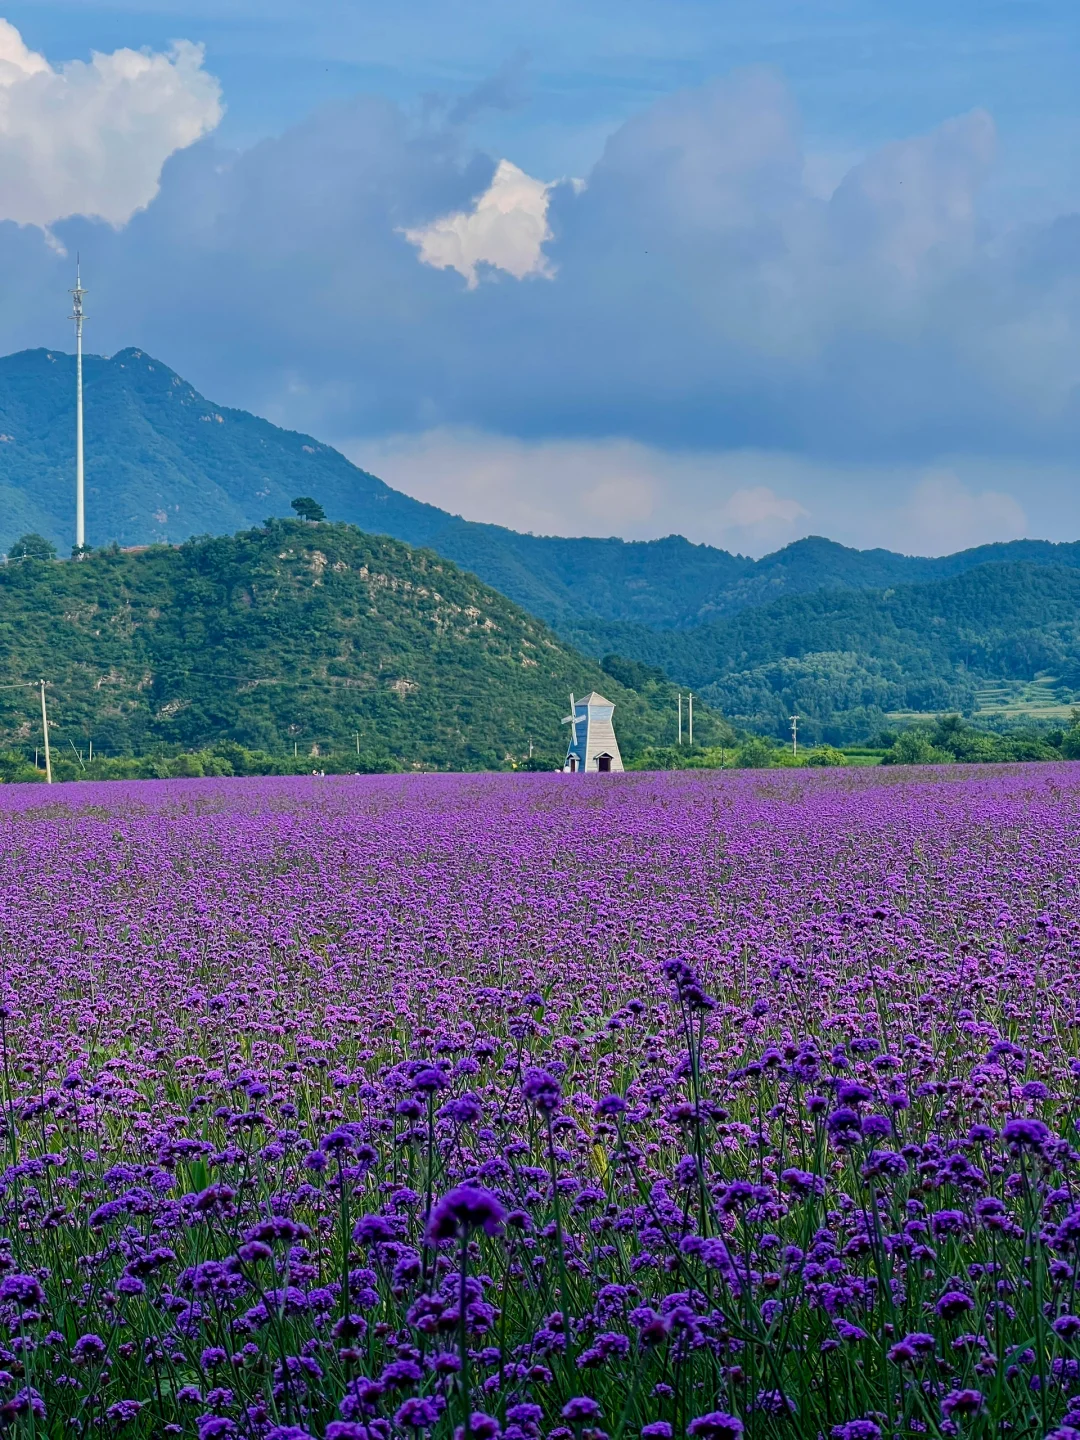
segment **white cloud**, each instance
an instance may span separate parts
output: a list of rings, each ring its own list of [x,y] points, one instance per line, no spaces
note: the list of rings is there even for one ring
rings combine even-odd
[[[419,434],[350,442],[341,447],[359,464],[410,495],[472,519],[543,534],[610,536],[639,539],[680,531],[693,539],[760,554],[806,532],[801,525],[809,513],[800,502],[779,494],[768,484],[739,485],[740,477],[757,469],[756,458],[740,454],[678,454],[624,439],[527,441],[470,430],[439,429]]]
[[[952,469],[928,471],[916,484],[899,518],[913,551],[922,554],[946,554],[987,543],[1020,538],[1027,534],[1027,518],[1021,505],[1010,494],[988,489],[977,491],[967,488]]]
[[[471,290],[478,285],[478,265],[485,264],[502,270],[520,280],[532,275],[551,278],[554,273],[543,251],[543,244],[552,237],[547,218],[551,185],[533,178],[504,158],[499,164],[489,187],[475,202],[473,210],[452,213],[424,227],[404,230],[405,238],[417,247],[421,262],[439,269],[453,268],[465,278]]]
[[[737,490],[724,503],[716,513],[732,528],[752,528],[770,526],[776,523],[788,526],[808,517],[808,511],[796,500],[779,496],[768,486],[758,485]]]
[[[163,163],[176,151],[189,146],[217,125],[223,113],[218,82],[202,68],[203,48],[180,40],[166,54],[122,49],[109,54],[93,53],[89,62],[72,61],[57,68],[25,45],[19,32],[7,20],[0,20],[0,219],[46,227],[67,216],[81,213],[121,226],[156,196]]]
[[[444,429],[340,443],[343,451],[398,490],[467,518],[540,534],[614,536],[635,540],[681,532],[690,540],[758,556],[812,533],[860,548],[881,547],[910,554],[936,555],[1033,533],[1025,511],[1009,490],[1075,491],[1078,477],[1071,469],[975,456],[955,456],[936,468],[904,463],[829,463],[790,452],[750,450],[674,452],[624,439],[525,441],[474,430]]]

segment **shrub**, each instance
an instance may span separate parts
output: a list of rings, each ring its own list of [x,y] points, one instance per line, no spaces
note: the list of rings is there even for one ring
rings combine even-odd
[[[808,765],[818,767],[839,767],[848,764],[847,759],[843,752],[835,747],[828,744],[822,744],[809,752],[806,761]]]

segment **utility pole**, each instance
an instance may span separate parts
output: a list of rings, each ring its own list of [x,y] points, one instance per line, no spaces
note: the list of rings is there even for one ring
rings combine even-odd
[[[694,743],[693,734],[693,697],[691,692],[688,697],[689,721],[689,743],[692,748]]]
[[[46,783],[52,785],[51,756],[48,725],[45,689],[46,683],[43,677],[40,681],[40,692],[46,773]]]
[[[790,725],[792,737],[792,749],[793,757],[797,755],[797,730],[799,718],[796,714],[790,717]]]
[[[356,753],[358,757],[360,754],[360,743],[359,732],[356,732],[355,736],[356,744]]]
[[[76,532],[75,547],[80,559],[85,545],[84,463],[83,416],[83,378],[82,363],[84,311],[83,298],[87,292],[81,287],[81,268],[77,257],[77,277],[75,289],[70,292],[73,297],[73,312],[70,318],[74,321],[76,329],[77,354],[76,463]]]
[[[681,691],[678,694],[678,744],[681,748],[682,742],[682,700]]]

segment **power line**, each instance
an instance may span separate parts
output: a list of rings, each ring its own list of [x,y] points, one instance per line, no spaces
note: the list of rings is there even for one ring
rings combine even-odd
[[[388,694],[390,686],[332,676],[303,678],[299,677],[238,675],[214,671],[187,670],[178,675],[158,674],[153,678],[160,683],[177,683],[189,678],[199,678],[219,681],[226,680],[253,686],[266,684],[314,688],[323,687],[354,691],[366,695],[376,696]],[[463,687],[445,684],[438,677],[420,682],[412,682],[415,687],[394,693],[403,699],[423,691],[436,691],[442,695],[466,698],[474,696],[490,697],[490,686]],[[16,689],[36,685],[37,681],[25,681],[7,685],[0,685],[0,689]],[[47,682],[51,689],[66,688],[74,683],[70,677],[65,680]]]

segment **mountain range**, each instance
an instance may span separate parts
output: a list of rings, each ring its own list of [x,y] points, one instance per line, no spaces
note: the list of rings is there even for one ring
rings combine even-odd
[[[878,588],[943,580],[990,562],[1080,565],[1080,545],[1028,540],[979,547],[941,558],[911,557],[880,549],[858,551],[817,536],[803,539],[757,561],[675,535],[652,541],[536,536],[463,519],[394,490],[318,440],[208,400],[161,362],[134,348],[108,358],[90,355],[84,361],[88,538],[91,545],[177,543],[198,534],[223,534],[257,525],[268,515],[286,513],[293,497],[312,494],[331,518],[440,552],[553,626],[566,626],[588,619],[679,629],[694,626],[787,596],[827,588]],[[0,551],[28,530],[42,533],[65,554],[72,540],[75,357],[60,352],[32,349],[0,358]]]
[[[853,549],[814,536],[756,560],[674,536],[652,541],[534,536],[464,519],[395,491],[321,441],[213,402],[152,356],[129,348],[109,358],[90,356],[85,361],[88,538],[93,546],[178,543],[192,536],[248,529],[287,511],[294,496],[312,495],[332,519],[439,553],[553,628],[562,639],[595,661],[610,653],[653,666],[681,685],[694,687],[739,724],[781,733],[794,709],[804,714],[808,737],[839,741],[865,737],[899,713],[1007,705],[1034,684],[1044,705],[1068,705],[1080,685],[1080,646],[1074,624],[1080,544],[1026,540],[983,546],[936,559]],[[0,550],[30,530],[67,549],[72,517],[74,358],[61,353],[35,349],[0,359]]]

